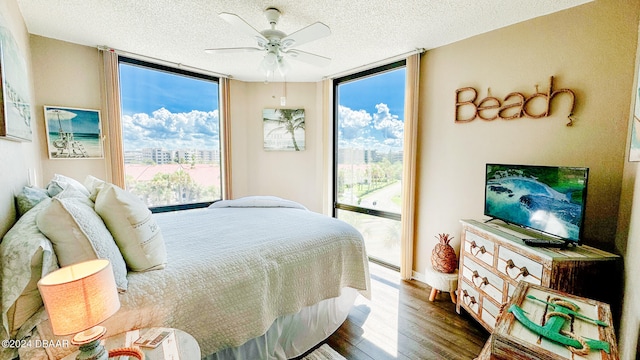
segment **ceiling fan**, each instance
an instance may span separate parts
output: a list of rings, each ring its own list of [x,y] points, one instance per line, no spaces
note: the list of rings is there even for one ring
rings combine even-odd
[[[274,74],[277,69],[283,77],[289,71],[290,65],[285,61],[285,57],[318,66],[327,66],[332,59],[293,48],[304,44],[328,36],[331,32],[328,26],[319,21],[288,35],[275,28],[281,15],[280,11],[273,7],[269,7],[263,12],[271,27],[262,31],[258,31],[239,16],[231,13],[219,13],[221,18],[232,25],[239,31],[254,38],[257,42],[257,47],[220,48],[206,49],[205,52],[210,53],[262,52],[266,52],[260,66],[267,79]]]

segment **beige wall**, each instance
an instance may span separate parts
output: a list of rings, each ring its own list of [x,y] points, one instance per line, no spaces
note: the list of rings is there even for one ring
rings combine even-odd
[[[42,134],[46,134],[43,105],[102,110],[100,77],[101,73],[101,57],[97,49],[33,35],[31,39],[31,47],[33,62],[33,75],[35,79],[35,97],[36,124]],[[39,139],[42,150],[42,175],[45,182],[52,178],[56,172],[76,179],[82,182],[88,173],[102,179],[106,178],[106,165],[104,159],[48,159],[46,137],[43,136]],[[107,119],[102,111],[102,122],[106,123]]]
[[[553,165],[585,166],[590,168],[590,174],[586,215],[585,243],[614,251],[616,231],[625,235],[628,229],[617,227],[624,166],[627,153],[626,146],[638,29],[639,3],[621,0],[601,0],[481,35],[427,52],[422,60],[421,86],[418,203],[414,271],[423,272],[436,240],[433,235],[442,232],[456,234],[455,245],[459,247],[460,218],[483,218],[484,168],[487,162]],[[555,75],[555,88],[570,88],[576,92],[575,126],[566,127],[567,102],[560,98],[554,100],[553,116],[547,118],[485,121],[479,120],[455,125],[455,89],[470,86],[479,90],[479,98],[485,97],[489,87],[492,95],[501,98],[511,92],[534,93],[536,84],[542,92],[547,91],[550,75]],[[621,344],[636,343],[638,328],[637,321],[622,335]],[[637,317],[637,306],[625,311],[625,316]],[[628,360],[635,356],[635,352],[623,354]]]
[[[42,184],[41,175],[40,144],[38,140],[41,136],[40,129],[36,125],[35,114],[38,108],[32,107],[32,119],[33,142],[16,142],[0,139],[0,188],[4,190],[0,191],[0,237],[4,234],[15,221],[14,194],[21,192],[22,187],[28,183],[28,169],[33,169],[37,177],[37,184]],[[0,13],[4,19],[4,24],[11,32],[23,57],[26,61],[29,70],[31,66],[31,57],[29,49],[29,36],[17,4],[14,0],[0,1]],[[32,72],[28,71],[30,85],[33,80]],[[32,91],[31,99],[35,98]]]
[[[280,99],[285,93],[285,83],[251,83],[231,81],[231,91],[232,181],[233,198],[251,195],[273,195],[296,201],[317,212],[323,212],[322,195],[323,191],[322,132],[321,113],[317,98],[321,96],[316,83],[286,83],[286,106],[280,106]],[[300,152],[280,151],[264,151],[263,146],[263,133],[262,112],[264,108],[305,108],[306,149]]]

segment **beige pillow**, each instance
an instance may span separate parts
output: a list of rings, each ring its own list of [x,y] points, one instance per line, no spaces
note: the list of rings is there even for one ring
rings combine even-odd
[[[36,219],[38,228],[52,241],[60,266],[65,266],[84,261],[100,258],[107,259],[111,262],[117,286],[119,290],[123,291],[127,289],[126,264],[113,238],[98,214],[94,210],[91,201],[87,198],[83,199],[72,197],[70,198],[53,198],[49,206],[39,212]]]
[[[143,202],[133,194],[115,185],[107,183],[100,190],[95,201],[95,210],[100,215],[113,236],[129,268],[134,271],[145,271],[165,268],[166,263],[166,251],[164,241],[160,230],[151,212]]]

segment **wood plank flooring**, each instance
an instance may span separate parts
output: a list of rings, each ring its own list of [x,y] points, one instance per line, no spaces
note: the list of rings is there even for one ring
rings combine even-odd
[[[476,358],[490,334],[486,330],[463,311],[460,315],[455,312],[455,304],[451,302],[448,293],[440,293],[434,302],[428,302],[431,287],[416,281],[401,281],[398,272],[370,263],[372,300],[359,296],[347,319],[340,328],[325,341],[330,346],[349,360],[424,359],[466,360]]]

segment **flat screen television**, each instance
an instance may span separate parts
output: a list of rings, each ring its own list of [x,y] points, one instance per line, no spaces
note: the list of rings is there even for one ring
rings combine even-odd
[[[486,164],[485,200],[484,215],[495,219],[499,219],[508,223],[538,231],[569,243],[580,244],[583,232],[589,168],[575,167],[520,165],[496,164]]]

